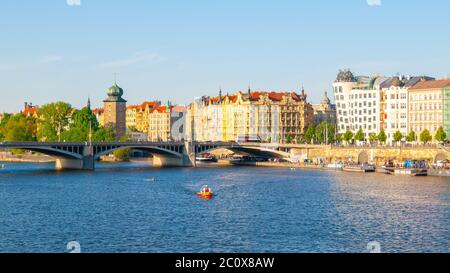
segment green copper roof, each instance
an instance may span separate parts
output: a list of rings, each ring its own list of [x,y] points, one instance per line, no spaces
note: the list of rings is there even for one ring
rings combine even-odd
[[[104,101],[110,101],[125,102],[125,101],[122,97],[123,93],[124,93],[123,89],[117,85],[117,83],[114,84],[114,85],[109,88],[108,88],[107,92],[108,98]]]

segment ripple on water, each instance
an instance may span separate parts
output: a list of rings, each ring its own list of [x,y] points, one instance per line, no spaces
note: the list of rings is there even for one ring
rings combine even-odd
[[[64,252],[66,243],[75,240],[79,241],[86,252],[363,252],[369,241],[378,240],[385,252],[449,252],[449,178],[410,178],[371,174],[365,175],[349,173],[300,170],[293,172],[285,169],[251,168],[151,169],[142,164],[128,163],[116,165],[99,164],[96,172],[55,172],[52,164],[8,164],[7,168],[0,170],[0,251],[21,252]],[[217,196],[208,201],[197,198],[194,194],[205,184],[210,185]]]

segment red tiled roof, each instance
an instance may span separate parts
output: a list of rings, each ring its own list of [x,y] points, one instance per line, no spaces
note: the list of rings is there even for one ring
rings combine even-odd
[[[446,79],[444,80],[439,80],[425,81],[421,81],[416,84],[412,87],[411,86],[410,90],[427,89],[433,89],[449,87],[450,85],[450,79]]]
[[[104,109],[102,108],[97,108],[91,111],[95,114],[99,114],[104,112]]]
[[[131,105],[127,106],[127,109],[137,109],[141,107],[140,105]]]
[[[37,110],[37,107],[29,107],[25,109],[22,113],[23,114],[26,116],[31,116],[35,114],[36,114]]]
[[[151,107],[152,108],[153,108],[159,105],[160,103],[156,101],[152,101],[150,102],[148,101],[143,103],[142,102],[141,107],[145,108],[147,106]]]
[[[157,112],[162,113],[166,113],[167,111],[167,106],[157,106],[159,107],[155,107],[152,111],[152,113]]]

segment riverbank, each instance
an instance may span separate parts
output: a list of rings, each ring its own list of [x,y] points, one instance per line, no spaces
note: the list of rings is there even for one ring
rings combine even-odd
[[[331,171],[342,171],[338,170],[331,169],[321,165],[316,165],[296,164],[285,162],[275,163],[277,162],[237,162],[235,163],[228,163],[228,165],[242,166],[265,167],[279,168],[300,169],[318,170]],[[428,169],[428,176],[450,177],[450,170]],[[377,167],[375,171],[377,173],[386,174],[386,171],[380,167]],[[342,170],[344,172],[346,171]]]
[[[19,155],[15,155],[9,152],[0,152],[0,160],[1,162],[20,163],[46,163],[55,162],[55,159],[49,156],[44,155],[40,154],[31,154],[27,153]]]

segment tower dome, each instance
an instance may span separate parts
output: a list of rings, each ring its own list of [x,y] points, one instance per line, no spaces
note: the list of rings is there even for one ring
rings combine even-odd
[[[322,104],[326,105],[331,104],[330,100],[326,91],[325,92],[325,93],[321,103]]]
[[[120,87],[115,83],[115,84],[108,89],[107,94],[108,96],[113,97],[121,97],[123,94],[123,89]]]
[[[126,102],[122,97],[124,93],[124,90],[115,83],[114,85],[107,89],[107,99],[104,101],[117,102]]]

